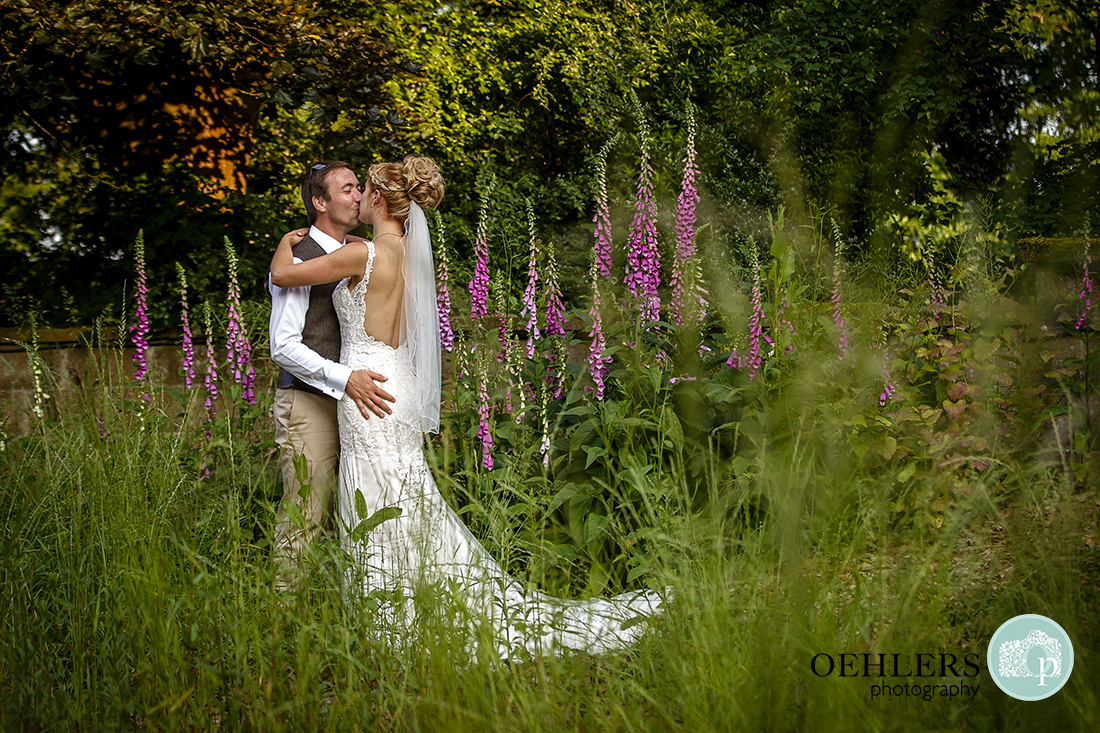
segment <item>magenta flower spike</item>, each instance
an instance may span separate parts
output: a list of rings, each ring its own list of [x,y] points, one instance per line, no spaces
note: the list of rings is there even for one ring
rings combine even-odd
[[[528,281],[523,300],[523,307],[520,313],[521,318],[527,316],[527,322],[526,327],[528,332],[527,347],[527,355],[529,359],[534,358],[535,350],[535,341],[540,338],[538,323],[538,312],[536,300],[538,276],[537,269],[538,248],[535,233],[535,223],[533,207],[529,198],[526,203],[528,216],[530,248]]]
[[[638,304],[640,317],[643,322],[650,322],[659,319],[660,301],[658,290],[660,283],[660,254],[658,248],[656,226],[657,215],[653,192],[653,172],[650,162],[650,133],[641,104],[633,90],[631,96],[638,121],[641,140],[641,158],[634,216],[628,240],[628,249],[625,285]]]
[[[1082,282],[1082,289],[1079,295],[1079,301],[1084,300],[1084,308],[1076,323],[1076,329],[1080,330],[1086,322],[1091,306],[1091,296],[1093,287],[1090,276],[1091,257],[1090,252],[1090,243],[1087,236],[1085,239],[1085,260],[1083,265]]]
[[[610,278],[613,264],[612,259],[612,228],[606,178],[606,160],[611,148],[618,140],[618,133],[612,139],[608,141],[595,158],[596,193],[597,209],[593,220],[595,225],[594,238],[595,267],[600,276],[604,278]]]
[[[753,271],[753,285],[751,298],[752,306],[752,315],[750,321],[750,341],[749,352],[742,363],[749,367],[749,381],[752,382],[762,364],[762,358],[760,354],[760,340],[763,335],[764,314],[761,302],[761,271],[758,254],[754,246],[750,249]],[[771,341],[765,335],[765,340]]]
[[[695,325],[696,309],[686,301],[687,296],[685,280],[695,273],[693,265],[696,215],[696,207],[700,199],[695,183],[698,167],[695,161],[695,137],[696,131],[693,105],[688,104],[688,136],[682,184],[677,206],[677,214],[675,226],[676,249],[672,278],[672,316],[676,324],[681,327]],[[685,310],[689,310],[688,321],[685,321]],[[693,292],[693,296],[701,301],[702,297]]]
[[[218,398],[217,381],[217,366],[214,351],[214,343],[212,325],[212,314],[209,302],[204,302],[203,308],[204,312],[204,322],[207,341],[207,364],[204,379],[204,384],[207,392],[204,404],[208,419],[206,431],[207,440],[212,438],[211,426],[217,414],[216,406],[214,401]]]
[[[477,435],[482,447],[482,465],[487,470],[493,470],[493,461],[491,451],[493,444],[492,430],[490,424],[491,411],[487,387],[487,371],[482,363],[479,370],[479,406],[478,410],[479,424]]]
[[[564,337],[566,333],[564,328],[565,311],[560,291],[554,246],[548,246],[547,253],[546,290],[547,294],[546,313],[546,323],[545,332],[547,336],[557,336]]]
[[[510,318],[506,315],[507,309],[507,286],[502,273],[498,272],[493,282],[493,287],[496,298],[496,307],[500,325],[499,332],[500,350],[497,357],[498,363],[503,363],[509,376],[509,381],[505,396],[505,408],[508,413],[513,412],[512,397],[514,391],[518,394],[519,402],[519,413],[525,408],[525,398],[523,392],[522,385],[519,381],[519,348],[514,339],[510,327]]]
[[[132,360],[136,366],[135,373],[135,380],[142,383],[148,370],[147,366],[146,355],[149,345],[147,337],[150,331],[147,298],[148,293],[143,231],[139,231],[135,243],[135,253],[137,280],[135,322],[130,328],[131,338],[135,351]],[[150,396],[146,390],[142,395],[142,400],[149,404]]]
[[[553,342],[553,349],[550,362],[554,372],[554,399],[560,399],[564,391],[565,375],[565,358],[564,339],[566,332],[564,328],[565,318],[565,311],[561,296],[553,245],[547,247],[546,289],[547,293],[545,335],[557,337]]]
[[[482,188],[479,218],[475,243],[476,262],[473,279],[469,282],[469,288],[471,299],[471,320],[477,321],[488,315],[488,295],[490,279],[488,263],[488,246],[489,210],[492,194],[495,188],[495,177],[490,174]]]
[[[433,211],[435,221],[437,228],[438,253],[436,259],[438,263],[437,276],[438,280],[437,295],[437,306],[440,328],[440,339],[442,348],[450,353],[454,348],[454,333],[450,321],[451,302],[449,292],[449,264],[447,255],[445,226],[442,217],[437,212]]]
[[[183,358],[183,370],[186,387],[191,388],[196,376],[194,364],[194,346],[193,335],[189,318],[189,309],[187,297],[187,280],[183,267],[177,262],[175,264],[180,283],[181,311],[181,321],[183,332],[182,344]]]
[[[228,366],[232,370],[234,381],[242,386],[242,400],[251,405],[255,404],[253,389],[256,374],[251,362],[251,347],[245,326],[241,321],[240,310],[240,294],[237,276],[238,260],[233,247],[227,236],[225,244],[229,267],[228,301],[229,311],[226,346],[228,354]]]
[[[588,359],[589,371],[595,385],[596,396],[598,400],[602,400],[605,394],[605,379],[610,370],[608,366],[612,361],[612,357],[606,354],[607,345],[602,329],[601,302],[598,277],[599,271],[598,259],[594,256],[590,275],[593,291],[593,297],[592,306],[589,312],[593,320],[593,324],[589,333],[591,340],[590,351]]]
[[[883,369],[885,385],[879,396],[879,402],[880,406],[885,406],[886,402],[895,394],[896,388],[892,380],[892,376],[888,368],[886,355],[883,356]]]
[[[738,353],[737,347],[733,349],[725,364],[728,368],[741,369],[749,368],[749,382],[753,381],[759,369],[762,365],[762,358],[760,354],[760,343],[761,337],[767,344],[773,344],[771,338],[763,334],[764,313],[761,301],[761,271],[758,254],[754,244],[749,250],[753,274],[753,284],[751,293],[752,313],[749,325],[749,352],[741,357]]]

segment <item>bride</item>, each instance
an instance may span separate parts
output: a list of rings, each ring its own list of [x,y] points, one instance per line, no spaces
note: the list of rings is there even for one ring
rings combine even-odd
[[[441,355],[434,266],[424,208],[436,208],[443,198],[444,182],[438,167],[429,157],[407,156],[402,163],[378,163],[369,168],[358,219],[372,228],[372,240],[354,240],[331,254],[294,264],[292,248],[306,232],[292,231],[283,237],[271,263],[272,283],[284,287],[340,282],[332,295],[342,337],[341,362],[355,369],[370,369],[390,377],[385,385],[395,398],[392,415],[365,417],[347,396],[338,405],[340,452],[338,507],[343,543],[353,560],[361,592],[380,591],[410,598],[423,582],[453,589],[459,602],[488,623],[502,657],[512,657],[517,646],[535,654],[561,646],[595,653],[628,646],[645,626],[637,622],[657,613],[661,599],[653,592],[626,593],[611,599],[564,600],[526,589],[504,571],[446,503],[435,484],[422,450],[423,434],[439,430]],[[396,515],[373,528],[362,542],[352,538],[352,531],[365,519],[384,509]]]

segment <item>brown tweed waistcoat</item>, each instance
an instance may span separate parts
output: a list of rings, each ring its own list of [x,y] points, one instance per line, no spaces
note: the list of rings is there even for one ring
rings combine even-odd
[[[302,334],[302,343],[324,358],[333,361],[340,361],[341,341],[339,324],[332,301],[333,293],[339,282],[310,286],[309,303]],[[294,256],[304,261],[326,254],[325,250],[308,235],[292,249]],[[323,392],[307,384],[281,368],[278,379],[278,387],[297,389],[324,396]]]

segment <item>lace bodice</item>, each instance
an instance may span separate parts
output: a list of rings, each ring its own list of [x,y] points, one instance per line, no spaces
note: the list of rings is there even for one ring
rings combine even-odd
[[[373,463],[384,454],[396,458],[404,469],[426,467],[421,448],[422,438],[419,417],[416,411],[416,389],[410,356],[404,345],[396,349],[371,337],[364,330],[366,311],[365,297],[375,257],[374,243],[367,240],[368,257],[363,278],[352,290],[347,287],[348,279],[341,281],[333,293],[334,307],[340,323],[342,347],[340,361],[354,370],[370,369],[389,378],[379,385],[393,396],[397,402],[391,404],[392,414],[379,419],[375,414],[365,420],[352,399],[345,394],[338,405],[339,429],[342,454],[363,456]]]

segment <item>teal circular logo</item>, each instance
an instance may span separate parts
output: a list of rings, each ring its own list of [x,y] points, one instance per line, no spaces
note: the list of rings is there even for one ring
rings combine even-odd
[[[1034,701],[1045,699],[1060,690],[1068,680],[1073,667],[1073,650],[1069,636],[1059,624],[1042,615],[1026,614],[1013,618],[1006,622],[995,632],[988,647],[987,658],[988,669],[994,681],[1003,692],[1019,700]]]

